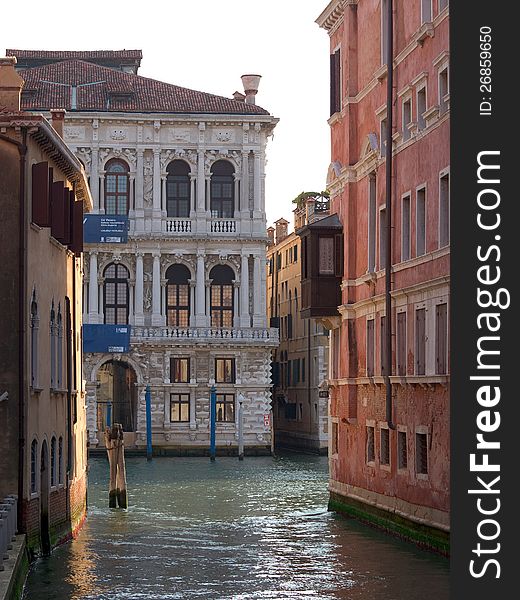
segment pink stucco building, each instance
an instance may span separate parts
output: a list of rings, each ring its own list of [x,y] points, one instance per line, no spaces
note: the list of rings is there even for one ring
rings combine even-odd
[[[443,0],[407,0],[394,4],[391,19],[386,0],[332,0],[316,21],[330,36],[331,62],[331,163],[328,175],[332,217],[299,231],[303,244],[302,315],[321,319],[331,330],[330,385],[330,507],[447,553],[449,545],[449,261],[450,257],[449,48],[449,5]],[[387,190],[387,83],[392,76],[392,178]],[[385,290],[385,263],[387,248],[387,193],[391,192],[391,291]],[[391,373],[385,373],[387,328],[386,311],[388,295],[391,303]],[[393,24],[393,72],[387,70],[389,24]],[[341,291],[327,293],[334,281]]]

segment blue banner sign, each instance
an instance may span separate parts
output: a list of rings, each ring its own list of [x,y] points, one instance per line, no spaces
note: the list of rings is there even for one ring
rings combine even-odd
[[[131,325],[85,324],[83,327],[83,351],[86,353],[125,353],[130,351],[130,337]]]
[[[86,214],[83,221],[84,229],[84,243],[127,243],[128,236],[129,220],[126,215],[112,215]]]

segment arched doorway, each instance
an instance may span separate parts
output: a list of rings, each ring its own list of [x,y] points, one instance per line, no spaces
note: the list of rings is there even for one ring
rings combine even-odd
[[[40,473],[40,540],[42,553],[47,556],[50,552],[49,511],[49,463],[47,442],[44,439],[41,450]]]
[[[137,380],[134,369],[128,364],[122,361],[110,360],[100,367],[97,374],[97,419],[98,431],[103,432],[107,425],[107,418],[110,412],[110,423],[121,423],[124,432],[135,432],[137,424],[137,389],[135,384]]]

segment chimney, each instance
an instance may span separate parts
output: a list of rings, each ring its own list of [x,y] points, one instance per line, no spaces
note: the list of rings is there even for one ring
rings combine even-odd
[[[20,111],[21,105],[21,92],[24,82],[23,78],[15,71],[16,57],[0,57],[0,109],[6,108],[9,111]]]
[[[245,103],[250,104],[255,104],[255,97],[258,91],[258,88],[261,77],[260,75],[248,74],[241,76],[242,82],[244,87],[245,95]]]
[[[233,99],[237,101],[244,102],[245,102],[245,95],[238,91],[235,91],[233,94]]]
[[[268,245],[274,245],[275,243],[275,230],[273,226],[267,228],[268,241]]]
[[[275,223],[276,231],[276,244],[277,244],[288,236],[288,221],[280,217]]]
[[[59,135],[63,138],[63,127],[66,110],[64,109],[51,109],[51,122],[52,126]]]

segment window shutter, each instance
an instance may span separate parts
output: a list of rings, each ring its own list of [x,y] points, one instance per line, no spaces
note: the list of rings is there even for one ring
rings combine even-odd
[[[49,182],[49,175],[53,172],[49,168],[47,162],[40,162],[32,166],[32,222],[42,227],[50,227],[50,198],[49,193],[50,189]]]
[[[65,234],[64,227],[64,200],[65,194],[64,185],[62,181],[52,183],[51,212],[51,235],[60,242],[63,242]]]
[[[416,359],[417,375],[425,375],[425,348],[426,344],[425,335],[425,309],[420,309],[416,311]]]
[[[436,306],[436,374],[447,374],[447,304],[444,303]]]
[[[82,201],[74,201],[72,204],[72,231],[70,249],[76,256],[80,256],[83,250],[83,205]]]
[[[374,376],[374,332],[375,334],[374,325],[374,319],[372,319],[367,321],[367,339],[366,343],[367,361],[367,376],[371,377]]]
[[[407,370],[406,343],[406,312],[401,312],[397,314],[397,334],[398,352],[397,356],[398,364],[398,375],[402,376],[406,376]]]
[[[63,243],[68,246],[71,242],[71,233],[72,229],[71,225],[73,209],[72,204],[74,201],[74,192],[66,188],[64,189],[63,208],[64,228],[64,232]]]
[[[336,69],[335,65],[336,59],[336,55],[331,53],[330,58],[330,115],[333,115],[336,111],[335,99],[336,97]]]
[[[343,254],[343,236],[340,234],[335,234],[335,276],[341,277],[343,274],[344,259]]]

